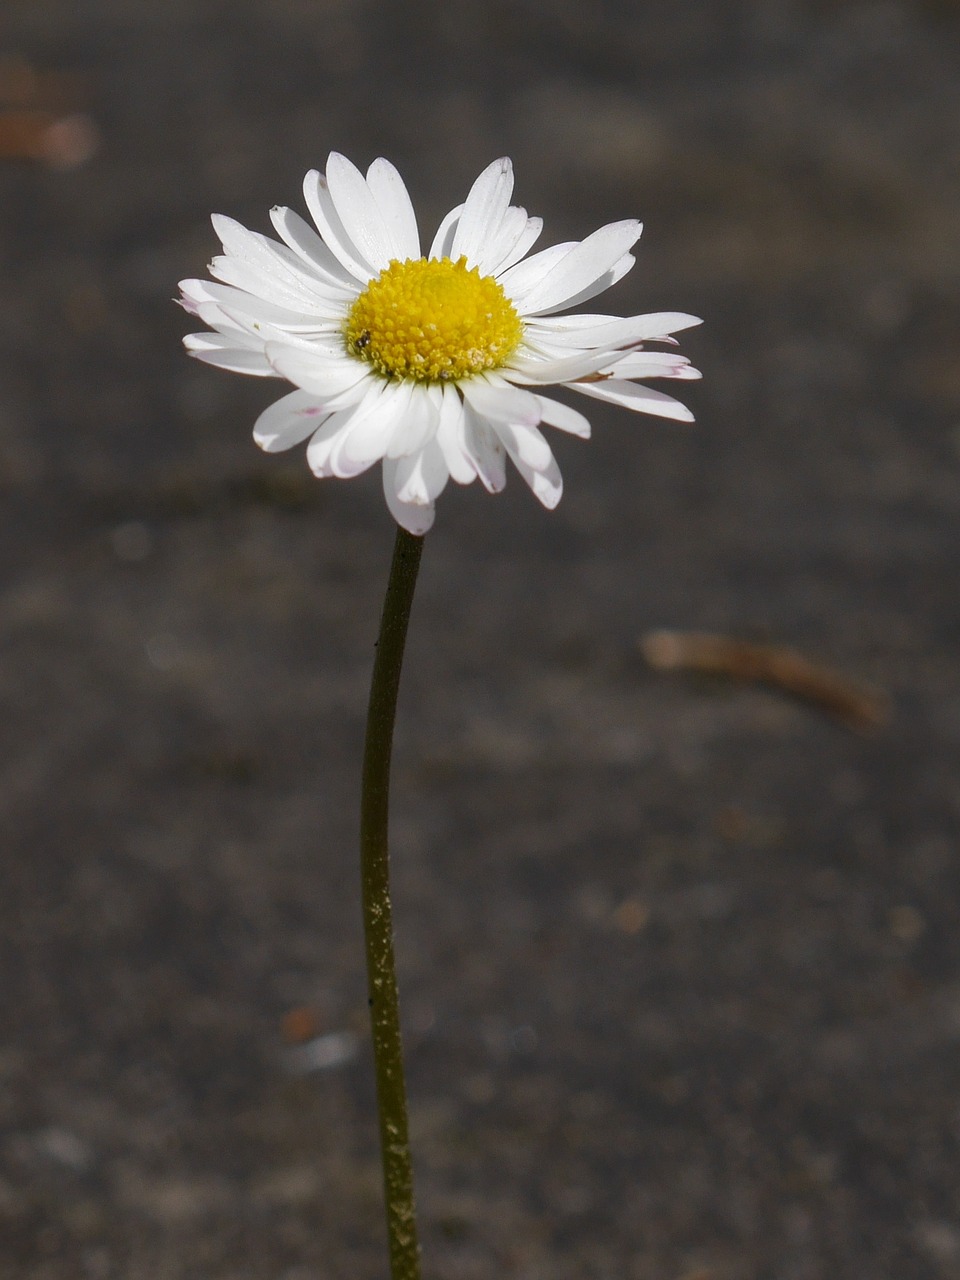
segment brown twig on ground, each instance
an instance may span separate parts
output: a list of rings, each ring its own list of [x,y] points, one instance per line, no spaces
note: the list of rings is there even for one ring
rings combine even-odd
[[[663,671],[687,671],[727,677],[731,679],[768,685],[818,706],[854,728],[873,729],[885,723],[889,714],[887,701],[881,694],[853,683],[837,672],[811,662],[796,651],[784,647],[755,644],[712,633],[658,630],[647,633],[640,640],[641,653],[652,668]]]
[[[56,168],[73,168],[85,163],[99,147],[99,133],[91,117],[79,109],[87,98],[83,78],[61,72],[39,71],[23,58],[9,57],[0,59],[0,159],[34,160],[44,162]]]
[[[95,152],[99,144],[98,131],[90,117],[81,113],[62,115],[49,111],[29,109],[0,110],[0,159],[22,159],[42,161],[56,168],[73,168],[85,163]]]

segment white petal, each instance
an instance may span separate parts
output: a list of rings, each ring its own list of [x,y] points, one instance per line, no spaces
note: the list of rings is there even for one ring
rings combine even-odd
[[[578,313],[565,315],[552,315],[548,317],[532,317],[526,322],[530,327],[538,330],[543,329],[550,332],[570,330],[572,331],[618,321],[624,317],[601,314]]]
[[[451,255],[453,241],[457,231],[458,222],[465,206],[459,205],[450,211],[442,221],[433,240],[428,257],[432,259],[440,259]]]
[[[550,308],[544,308],[537,313],[538,318],[566,308],[577,306],[612,287],[631,270],[636,260],[633,254],[628,253],[619,260],[610,271],[577,294]]]
[[[549,509],[553,509],[559,502],[563,491],[562,479],[559,468],[545,439],[535,427],[518,427],[497,424],[496,429],[517,469],[538,499]]]
[[[544,221],[538,217],[529,218],[521,233],[509,251],[493,269],[491,273],[498,276],[520,261],[528,252],[541,233]]]
[[[231,333],[242,332],[249,335],[259,336],[263,318],[257,313],[291,315],[284,309],[271,309],[270,304],[232,287],[206,280],[188,279],[180,282],[181,296],[180,301],[185,310],[222,332]]]
[[[696,380],[702,377],[700,371],[693,367],[686,357],[672,355],[659,351],[639,351],[624,355],[610,367],[610,371],[616,378],[666,378]]]
[[[477,471],[466,451],[465,440],[465,422],[463,401],[455,387],[447,385],[442,388],[442,399],[436,437],[438,445],[442,450],[452,479],[459,484],[469,484],[477,477]]]
[[[323,286],[317,284],[312,288],[268,276],[230,256],[215,256],[208,267],[212,277],[219,282],[261,299],[269,299],[271,304],[284,309],[292,315],[308,317],[314,327],[338,327],[342,322],[348,297],[336,298],[331,291],[325,295],[321,292]]]
[[[343,294],[342,286],[319,278],[316,268],[301,261],[297,254],[285,244],[279,244],[268,237],[248,230],[234,220],[221,215],[213,215],[212,222],[228,257],[249,270],[252,278],[263,282],[265,286],[279,290],[283,293],[313,299],[329,299]]]
[[[180,282],[181,293],[179,297],[174,300],[176,304],[180,306],[189,314],[193,316],[198,316],[198,304],[196,300],[183,291],[183,284],[188,282]]]
[[[450,476],[442,451],[435,440],[431,440],[425,447],[416,453],[399,459],[395,476],[397,496],[402,503],[426,506],[431,505],[444,489]]]
[[[408,398],[398,394],[396,384],[381,380],[371,388],[354,412],[351,424],[335,454],[336,474],[345,477],[358,474],[386,455],[395,432],[401,424]]]
[[[344,307],[354,295],[359,287],[354,281],[352,291],[348,286],[322,280],[310,271],[286,245],[275,244],[277,254],[288,255],[292,261],[288,271],[278,259],[274,269],[265,263],[250,262],[228,253],[214,257],[210,269],[212,274],[225,282],[278,302],[295,298],[297,308],[310,310],[314,308],[327,311],[334,307]],[[274,244],[268,237],[262,237],[266,244]],[[229,279],[221,271],[230,273]]]
[[[548,466],[552,456],[549,444],[537,427],[521,425],[494,423],[494,429],[505,445],[514,461],[518,460],[534,470],[541,470]]]
[[[517,298],[525,294],[542,279],[575,248],[578,242],[563,242],[540,251],[531,257],[523,260],[498,275],[498,281],[510,299],[517,305]]]
[[[192,301],[184,294],[180,303],[188,313],[208,325],[222,335],[244,340],[242,345],[246,345],[248,339],[262,347],[264,341],[252,335],[249,320],[242,324],[224,311],[214,302]]]
[[[566,432],[588,440],[591,434],[591,425],[589,421],[584,415],[566,405],[538,395],[542,416],[541,421]]]
[[[571,382],[610,367],[619,359],[622,353],[601,350],[584,352],[553,360],[536,360],[528,358],[514,358],[506,372],[511,381],[528,385],[552,385]]]
[[[518,309],[526,316],[570,305],[586,291],[605,278],[624,258],[640,236],[642,224],[635,220],[626,220],[602,227],[583,240],[539,281],[521,295],[511,294]]]
[[[481,483],[488,493],[499,493],[507,481],[506,451],[501,440],[490,423],[473,409],[466,399],[463,403],[463,417],[464,423],[463,440],[464,450],[479,478]]]
[[[526,209],[510,205],[505,211],[496,233],[487,239],[480,252],[476,263],[482,275],[496,275],[498,271],[504,269],[501,265],[527,230],[528,218]]]
[[[391,235],[393,255],[401,261],[420,258],[420,242],[415,212],[407,189],[397,169],[385,158],[378,158],[370,166],[367,173],[367,183]]]
[[[540,421],[541,413],[539,402],[535,395],[504,382],[497,383],[488,378],[481,377],[465,380],[459,385],[465,399],[478,414],[494,421],[510,422],[534,425]]]
[[[183,343],[189,354],[197,360],[228,371],[255,376],[276,377],[277,373],[268,362],[263,352],[262,344],[257,348],[241,345],[232,337],[216,333],[203,333],[184,336]]]
[[[396,254],[393,234],[388,227],[380,208],[365,179],[357,167],[340,153],[332,152],[328,158],[326,169],[326,178],[329,194],[341,223],[353,246],[357,248],[363,259],[379,272],[385,268]]]
[[[196,307],[204,303],[212,302],[213,298],[209,292],[210,282],[205,280],[195,279],[180,280],[178,286],[181,292],[181,301],[187,310],[197,315]]]
[[[354,245],[342,222],[333,202],[324,175],[312,169],[305,175],[303,187],[304,197],[311,215],[324,241],[344,268],[358,281],[364,285],[378,272],[366,261],[358,247]]]
[[[343,358],[343,342],[339,335],[331,342],[331,335],[318,331],[295,332],[279,328],[253,316],[212,302],[195,302],[188,307],[191,312],[222,335],[231,339],[231,345],[240,345],[263,350],[268,342],[275,342],[338,358]]]
[[[300,390],[289,393],[263,411],[256,421],[253,432],[255,442],[266,452],[280,452],[300,444],[322,427],[329,414],[316,397]]]
[[[613,320],[622,320],[623,316],[588,315],[585,311],[579,311],[576,315],[568,316],[535,316],[526,322],[535,328],[549,329],[551,334],[557,329],[593,329],[596,324],[613,324]]]
[[[180,284],[186,293],[185,285],[202,284],[207,300],[211,300],[221,307],[250,317],[254,320],[288,329],[292,332],[312,332],[329,327],[331,317],[317,313],[296,311],[231,285],[209,282],[184,281]]]
[[[435,515],[434,506],[401,502],[397,495],[396,484],[396,474],[399,464],[398,460],[385,459],[383,465],[383,485],[386,502],[391,513],[398,524],[415,536],[422,536],[432,527]]]
[[[200,308],[201,318],[224,334],[242,333],[264,348],[269,344],[287,347],[338,361],[346,359],[342,334],[321,331],[302,331],[296,332],[263,322],[245,314],[208,304]]]
[[[221,349],[227,346],[247,349],[253,351],[264,352],[264,343],[256,337],[242,331],[231,329],[229,333],[225,334],[218,332],[211,333],[206,331],[195,334],[186,335],[183,340],[184,344],[189,350],[206,349]]]
[[[524,330],[531,335],[545,334],[551,342],[566,346],[595,346],[616,347],[639,341],[656,341],[665,336],[702,323],[698,318],[684,313],[671,313],[667,312],[628,317],[557,316],[531,319]]]
[[[383,390],[388,384],[371,384],[361,400],[350,407],[333,414],[311,439],[307,449],[307,462],[316,476],[323,477],[351,478],[368,469],[384,452],[390,429],[392,407],[389,396],[383,396]]]
[[[569,386],[582,394],[633,410],[679,421],[692,422],[695,417],[688,408],[673,398],[644,385],[612,379],[604,382],[584,383],[572,382]]]
[[[478,265],[482,260],[485,246],[498,234],[501,222],[507,210],[514,183],[512,163],[508,158],[501,158],[487,167],[475,181],[466,199],[453,241],[450,257],[456,260],[462,255],[466,255],[468,267]]]
[[[368,366],[362,362],[343,357],[336,359],[326,358],[314,352],[278,343],[271,342],[266,345],[266,355],[276,372],[304,390],[325,398],[345,391],[351,387],[360,387],[373,377]]]
[[[281,206],[275,206],[270,213],[271,220],[277,232],[307,270],[332,289],[355,297],[359,286],[356,278],[346,269],[316,232],[301,216],[291,209]]]
[[[415,453],[422,449],[435,435],[439,424],[442,390],[440,386],[408,383],[402,383],[397,387],[408,391],[402,417],[388,450],[388,457],[399,457]]]
[[[331,415],[311,438],[306,451],[306,460],[313,474],[320,478],[325,478],[336,474],[330,465],[331,454],[348,431],[352,414],[352,410],[342,410]]]

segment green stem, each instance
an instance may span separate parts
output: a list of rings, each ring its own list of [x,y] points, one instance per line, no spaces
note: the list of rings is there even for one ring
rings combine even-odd
[[[420,1270],[415,1212],[389,884],[388,825],[390,763],[397,697],[406,635],[424,540],[398,527],[373,670],[366,731],[361,798],[361,869],[369,1001],[372,1027],[391,1271],[392,1280],[419,1280]]]

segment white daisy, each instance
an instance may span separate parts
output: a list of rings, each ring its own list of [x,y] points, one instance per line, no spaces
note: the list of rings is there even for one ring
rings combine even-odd
[[[399,173],[386,159],[375,159],[365,176],[344,156],[332,153],[325,172],[309,172],[303,190],[316,230],[289,208],[273,208],[271,218],[282,244],[224,216],[212,218],[225,251],[209,265],[214,281],[182,281],[182,305],[214,330],[184,338],[189,354],[227,370],[286,379],[297,388],[266,409],[255,424],[254,439],[266,451],[282,451],[308,440],[307,461],[316,476],[353,477],[382,459],[385,500],[399,525],[420,536],[434,523],[434,502],[450,478],[464,485],[478,478],[490,493],[504,487],[507,454],[540,501],[552,509],[562,496],[562,478],[540,423],[588,439],[591,425],[580,412],[541,393],[553,384],[634,410],[684,421],[693,420],[685,405],[643,384],[648,378],[699,378],[685,357],[644,347],[650,342],[673,343],[669,335],[700,322],[690,314],[668,312],[622,318],[596,314],[556,314],[605,290],[629,272],[642,225],[633,219],[604,226],[580,242],[566,242],[527,256],[543,224],[509,202],[514,181],[510,159],[496,160],[477,178],[464,203],[445,216],[426,256],[422,256],[414,209]]]

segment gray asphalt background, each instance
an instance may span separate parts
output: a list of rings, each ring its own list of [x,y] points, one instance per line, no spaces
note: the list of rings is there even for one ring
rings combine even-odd
[[[593,408],[594,441],[556,440],[568,490],[557,512],[545,513],[514,474],[500,497],[450,488],[427,543],[401,702],[395,789],[394,879],[426,1277],[447,1280],[928,1280],[960,1276],[960,897],[957,884],[960,739],[957,562],[960,452],[959,15],[955,2],[450,2],[6,0],[0,22],[4,50],[86,78],[102,148],[71,172],[11,161],[0,166],[0,741],[0,1276],[42,1280],[369,1280],[385,1275],[354,838],[362,712],[393,530],[375,477],[318,485],[297,454],[261,456],[249,429],[279,387],[199,367],[179,351],[189,323],[168,299],[214,254],[213,209],[266,231],[271,204],[300,204],[300,177],[336,147],[363,165],[382,153],[401,167],[429,230],[493,157],[514,157],[519,201],[547,218],[546,244],[630,215],[646,220],[638,265],[609,301],[615,311],[692,310],[708,321],[682,341],[706,378],[681,388],[699,417],[692,429]],[[892,718],[864,736],[774,692],[652,673],[636,652],[639,635],[667,625],[787,644],[889,693]],[[288,1013],[306,1007],[342,1063],[304,1075],[282,1033]]]

